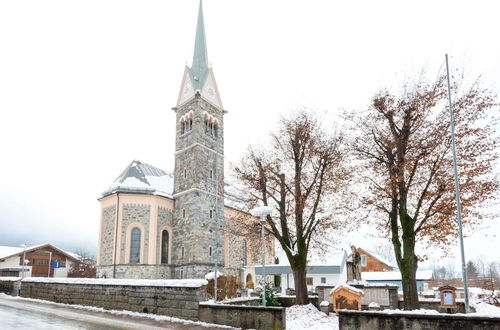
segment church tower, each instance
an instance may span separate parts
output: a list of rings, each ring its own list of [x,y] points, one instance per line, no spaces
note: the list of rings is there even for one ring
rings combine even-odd
[[[224,112],[213,72],[208,62],[202,5],[200,0],[193,59],[191,67],[186,66],[176,107],[176,138],[174,180],[174,223],[172,264],[176,265],[174,278],[201,278],[214,268],[215,261],[223,267],[223,236],[219,229],[223,226],[224,216],[224,133],[223,118]]]

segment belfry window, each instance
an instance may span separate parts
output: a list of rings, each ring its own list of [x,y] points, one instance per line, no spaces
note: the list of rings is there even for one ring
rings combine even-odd
[[[179,121],[180,121],[181,129],[181,135],[191,131],[193,127],[193,111],[189,111],[189,112],[182,116]]]
[[[210,136],[217,137],[217,131],[219,123],[218,119],[207,113],[209,112],[204,112],[204,117],[205,133]]]
[[[141,236],[141,232],[139,228],[135,227],[136,228],[133,228],[131,232],[130,251],[130,264],[138,264],[140,261],[140,250]]]
[[[167,230],[163,230],[162,232],[162,236],[161,255],[161,263],[164,264],[168,264],[169,243],[169,233]]]

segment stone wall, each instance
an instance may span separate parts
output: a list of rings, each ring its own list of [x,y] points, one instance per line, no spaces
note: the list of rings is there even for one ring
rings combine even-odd
[[[198,303],[207,299],[206,286],[190,287],[142,286],[89,284],[61,283],[52,283],[24,280],[22,284],[21,297],[35,298],[68,304],[77,304],[100,307],[107,309],[124,310],[146,313],[152,313],[194,320],[198,320]]]
[[[210,323],[221,324],[246,329],[285,329],[285,320],[286,322],[285,308],[281,307],[244,306],[223,304],[213,304],[199,303],[199,320],[205,322]]]
[[[115,236],[115,231],[116,205],[102,209],[101,219],[102,223],[101,232],[101,240],[99,249],[100,257],[99,263],[103,265],[107,265],[112,264]]]
[[[158,207],[157,226],[157,235],[156,252],[157,250],[156,262],[161,265],[162,241],[162,228],[167,227],[173,228],[172,221],[173,221],[172,216],[172,211],[166,208]],[[169,240],[170,240],[169,244],[172,245],[173,236],[171,231],[169,234]],[[174,249],[173,245],[172,248],[168,253],[172,253]],[[172,260],[172,256],[169,256],[169,259]]]
[[[125,256],[131,253],[126,248],[127,236],[127,228],[130,224],[135,222],[139,223],[144,227],[141,230],[141,241],[144,241],[144,245],[141,248],[140,254],[142,258],[140,259],[144,262],[148,261],[149,238],[150,221],[150,217],[151,205],[124,204],[122,208],[123,215],[120,236],[121,234],[120,259],[120,263],[124,264],[126,259]]]
[[[352,285],[355,287],[363,290],[364,294],[361,301],[363,309],[367,309],[368,305],[372,302],[378,303],[381,308],[390,309],[398,309],[399,298],[398,295],[398,287],[395,285],[382,285],[378,286],[372,285],[368,286],[364,286]]]
[[[419,304],[421,309],[435,310],[439,312],[445,312],[441,307],[440,299],[424,298],[425,299],[420,298],[419,300]],[[465,313],[465,305],[463,301],[462,299],[462,301],[458,301],[456,302],[457,308],[455,309],[451,309],[452,313]],[[404,302],[402,299],[400,302],[399,300],[399,305],[398,309],[404,309]]]
[[[500,328],[500,318],[479,317],[469,316],[451,315],[413,314],[407,313],[389,314],[381,312],[370,312],[348,311],[344,310],[339,312],[339,329],[342,330],[404,329],[409,330],[434,329],[445,330],[464,329],[471,330],[495,330]]]
[[[134,264],[120,264],[115,266],[111,265],[105,266],[97,266],[97,276],[100,278],[106,278],[129,279],[133,278],[138,279],[169,279],[173,278],[173,271],[174,267],[171,265],[162,264],[158,265]]]
[[[20,278],[12,278],[8,277],[4,278],[0,277],[0,292],[5,293],[11,295],[17,295],[20,287]]]

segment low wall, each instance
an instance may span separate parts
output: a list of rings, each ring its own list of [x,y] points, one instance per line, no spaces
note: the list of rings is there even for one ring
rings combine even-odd
[[[21,279],[17,277],[0,277],[0,292],[5,293],[11,295],[17,295],[20,288],[20,281]]]
[[[277,299],[283,308],[284,307],[290,307],[294,305],[295,305],[296,299],[296,297],[294,296],[278,296]],[[309,303],[313,304],[314,306],[318,308],[319,306],[318,297],[313,296],[309,296]]]
[[[444,312],[441,307],[441,304],[440,299],[434,298],[419,298],[419,303],[420,309],[435,310],[439,312]],[[453,313],[465,313],[465,305],[463,301],[458,301],[456,302],[457,308],[455,309],[451,309],[452,314]],[[404,301],[402,300],[400,301],[399,302],[398,309],[404,309]],[[395,309],[397,308],[392,308]]]
[[[285,329],[285,323],[286,317],[285,312],[285,308],[280,307],[241,306],[237,305],[199,303],[199,320],[203,322],[219,324],[246,329],[271,329],[276,330],[281,329]]]
[[[500,328],[500,318],[495,318],[457,315],[443,314],[438,315],[434,314],[427,314],[397,313],[391,314],[380,312],[369,312],[349,311],[345,310],[339,312],[339,330],[346,330],[400,329],[413,330],[429,329],[450,330],[460,329],[469,330],[496,330]]]
[[[198,320],[198,302],[207,300],[206,285],[206,280],[127,280],[105,279],[50,279],[28,278],[22,280],[21,297],[34,298],[69,304],[77,304],[100,307],[107,309],[126,310],[139,312],[152,313],[194,320]]]
[[[236,298],[225,300],[221,303],[225,304],[247,306],[257,306],[261,305],[262,300],[260,298],[256,297],[242,297],[240,298]]]

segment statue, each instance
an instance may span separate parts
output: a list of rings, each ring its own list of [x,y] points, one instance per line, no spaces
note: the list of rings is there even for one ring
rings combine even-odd
[[[356,248],[353,244],[351,247],[351,253],[348,258],[349,261],[350,271],[352,278],[351,280],[361,280],[361,276],[360,267],[361,257]]]

